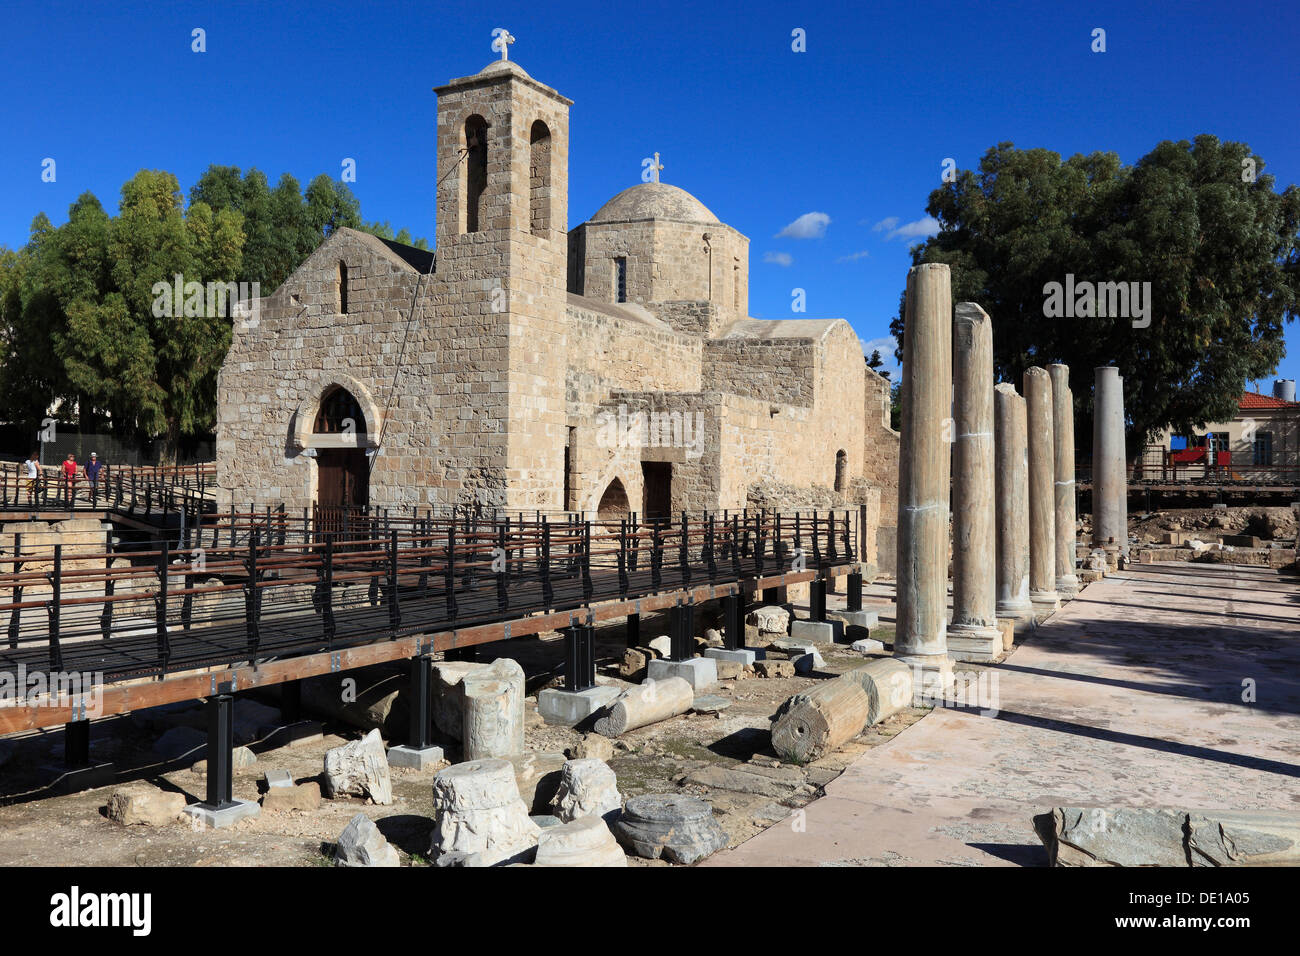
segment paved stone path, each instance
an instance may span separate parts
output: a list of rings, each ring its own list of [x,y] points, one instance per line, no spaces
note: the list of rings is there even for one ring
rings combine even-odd
[[[1300,583],[1269,568],[1194,564],[1143,565],[1090,586],[1041,627],[1037,636],[988,673],[997,710],[937,708],[888,744],[867,751],[804,812],[707,861],[707,865],[1045,865],[1046,854],[1031,828],[1031,816],[1061,804],[1300,810]]]

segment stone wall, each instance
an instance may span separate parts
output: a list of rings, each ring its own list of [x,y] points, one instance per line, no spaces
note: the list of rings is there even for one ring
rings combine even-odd
[[[881,492],[880,512],[882,525],[892,527],[897,526],[899,433],[890,427],[890,380],[868,368],[864,368],[864,438],[863,477]]]
[[[731,227],[718,223],[685,223],[660,220],[646,220],[633,222],[583,223],[569,235],[569,254],[574,260],[568,271],[570,291],[601,301],[616,303],[616,258],[626,259],[625,301],[646,306],[656,302],[691,301],[711,302],[732,317],[745,317],[748,307],[748,239]],[[710,236],[707,245],[702,237],[706,232]]]
[[[816,345],[810,339],[784,339],[762,340],[731,338],[704,342],[703,378],[710,388],[765,401],[809,407],[813,406],[816,381]]]

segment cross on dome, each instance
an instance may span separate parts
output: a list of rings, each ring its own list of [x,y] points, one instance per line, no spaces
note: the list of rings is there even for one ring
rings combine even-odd
[[[508,60],[508,46],[514,43],[516,38],[508,32],[507,28],[495,28],[492,32],[493,40],[491,46],[492,50],[501,52],[501,59],[504,61]]]

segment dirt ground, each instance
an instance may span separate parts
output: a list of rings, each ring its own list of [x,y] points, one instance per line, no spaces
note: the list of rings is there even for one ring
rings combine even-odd
[[[1147,512],[1129,508],[1129,531],[1142,544],[1157,543],[1164,532],[1183,532],[1202,535],[1208,542],[1219,535],[1248,535],[1260,538],[1262,542],[1276,541],[1288,547],[1295,545],[1298,515],[1288,507],[1233,506],[1225,509],[1204,508],[1170,508]],[[1082,515],[1080,541],[1086,541],[1091,532],[1090,515]]]
[[[72,778],[61,777],[62,730],[6,741],[0,753],[0,865],[329,866],[333,842],[357,811],[372,817],[407,865],[427,865],[432,818],[432,781],[435,771],[392,770],[394,803],[376,807],[358,799],[323,799],[317,811],[267,812],[222,830],[193,829],[187,821],[163,827],[122,826],[106,818],[107,797],[126,782],[139,781],[186,794],[187,804],[205,798],[206,776],[190,768],[201,752],[165,763],[151,749],[162,732],[179,725],[202,727],[203,713],[197,702],[96,721],[92,726],[92,761],[108,773],[95,788],[61,794]],[[708,800],[733,847],[806,805],[860,753],[889,739],[926,714],[925,708],[911,708],[868,730],[836,752],[804,766],[782,763],[770,749],[769,718],[788,696],[865,662],[846,645],[819,645],[825,667],[804,677],[769,679],[751,675],[720,681],[712,692],[732,702],[718,715],[690,713],[624,735],[615,742],[611,765],[624,798],[648,792],[688,792]],[[257,756],[256,765],[234,771],[234,797],[257,801],[268,770],[288,770],[299,783],[321,779],[325,751],[361,736],[360,729],[326,721],[316,732],[285,746],[281,738],[248,743]],[[545,725],[536,711],[536,690],[561,680],[556,672],[564,651],[558,635],[545,639],[522,639],[483,647],[480,661],[508,655],[520,661],[528,676],[526,742],[529,752],[555,754],[572,749],[584,735],[571,729]],[[625,640],[621,621],[597,630],[598,682],[615,684]],[[892,644],[892,586],[881,581],[868,587],[863,607],[880,612],[881,622],[871,636]],[[662,632],[648,618],[642,625],[642,637]],[[843,607],[843,597],[831,594],[828,607]],[[631,858],[632,865],[668,865]]]

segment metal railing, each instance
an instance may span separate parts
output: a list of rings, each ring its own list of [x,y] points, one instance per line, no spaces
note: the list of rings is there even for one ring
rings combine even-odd
[[[18,668],[101,674],[103,682],[311,653],[373,641],[590,606],[598,602],[854,564],[859,559],[865,509],[797,512],[725,511],[647,520],[634,515],[600,521],[573,515],[350,515],[344,528],[317,510],[295,521],[280,508],[223,514],[138,550],[115,552],[110,531],[103,547],[27,547],[17,534],[0,566],[0,671]]]
[[[21,466],[7,463],[0,469],[0,510],[15,512],[48,511],[114,511],[135,515],[182,512],[197,517],[215,509],[214,476],[210,469],[200,466],[186,466],[169,470],[157,467],[112,467],[93,482],[82,475],[70,479],[55,467],[42,467],[35,478],[27,478]]]

